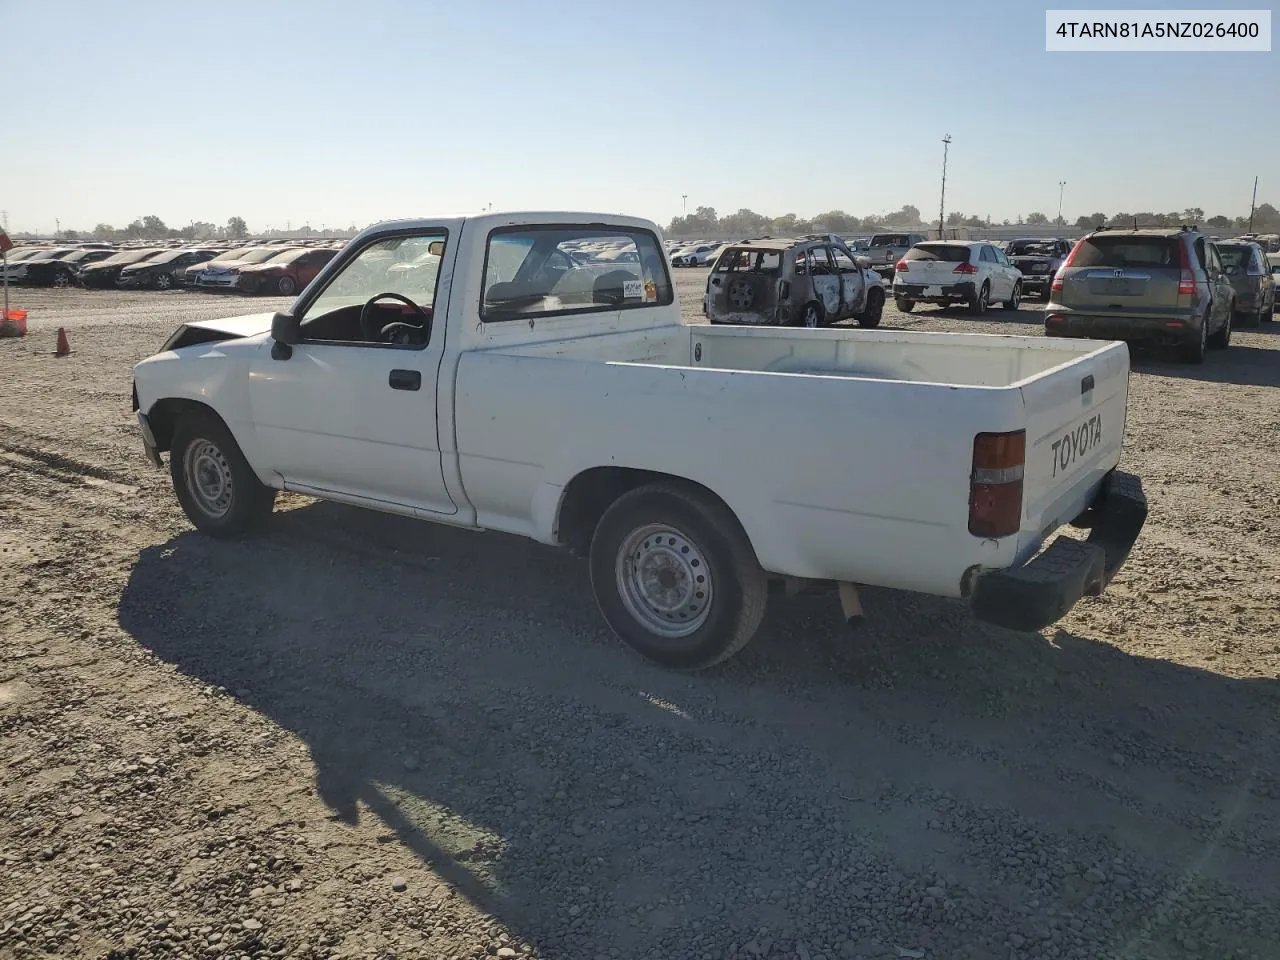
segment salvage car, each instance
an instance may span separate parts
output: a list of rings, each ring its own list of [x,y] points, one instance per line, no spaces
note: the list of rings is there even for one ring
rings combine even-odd
[[[124,250],[102,260],[81,267],[77,273],[77,280],[81,285],[92,288],[101,288],[112,287],[124,267],[142,262],[156,256],[166,255],[171,252],[166,248],[144,247]]]
[[[882,315],[885,293],[877,275],[836,236],[810,236],[801,238],[766,238],[746,240],[725,247],[708,277],[704,297],[703,313],[712,324],[799,326],[817,328],[855,317],[861,327],[878,327]]]
[[[1011,241],[1004,249],[1005,256],[1022,274],[1022,292],[1024,296],[1039,295],[1048,300],[1050,285],[1055,274],[1070,252],[1073,242],[1063,239],[1045,239],[1025,238]]]
[[[1021,301],[1022,275],[1002,251],[985,241],[947,240],[921,242],[908,251],[895,267],[893,291],[897,308],[903,312],[911,312],[917,303],[928,303],[946,307],[964,303],[974,314],[985,314],[992,302],[1000,302],[1005,310],[1018,310]]]
[[[106,259],[115,253],[111,249],[78,249],[57,258],[34,258],[26,261],[27,265],[26,274],[23,280],[27,285],[65,287],[75,283],[78,270],[83,266]]]
[[[292,250],[287,250],[263,262],[233,266],[233,272],[239,276],[236,288],[243,294],[292,295],[307,285],[336,254],[337,250],[318,248],[299,248]]]
[[[186,323],[133,371],[133,402],[147,459],[168,468],[178,502],[195,527],[211,537],[236,537],[264,526],[280,489],[468,529],[506,531],[585,554],[595,598],[608,627],[640,653],[672,667],[697,669],[734,655],[760,625],[771,586],[835,585],[847,617],[858,616],[857,583],[966,599],[977,617],[1012,629],[1040,630],[1107,586],[1124,562],[1148,514],[1139,478],[1117,470],[1125,429],[1129,360],[1124,344],[1009,336],[712,326],[684,321],[658,227],[647,219],[567,212],[393,221],[362,230],[285,311]],[[564,265],[563,249],[587,239],[620,240],[640,254],[640,263]],[[439,270],[388,271],[385,264],[423,258],[440,257]],[[1042,544],[1068,522],[1089,530],[1087,540],[1064,535]]]
[[[189,267],[207,262],[218,256],[218,251],[206,248],[169,250],[140,262],[122,267],[114,284],[121,289],[144,289],[165,290],[184,285],[186,272]]]
[[[1185,227],[1174,229],[1098,229],[1079,240],[1051,283],[1050,301],[1045,306],[1045,332],[1047,336],[1092,337],[1175,346],[1187,363],[1202,363],[1208,347],[1225,349],[1230,343],[1236,295],[1214,243],[1196,229]]]
[[[12,256],[5,258],[5,262],[0,267],[0,277],[6,279],[11,283],[20,283],[25,282],[32,265],[46,261],[53,262],[65,256],[75,252],[79,248],[69,247],[59,248],[39,248],[30,253],[19,251]]]
[[[184,272],[184,282],[189,286],[220,286],[227,285],[219,282],[220,277],[228,276],[235,267],[262,262],[280,254],[282,248],[267,246],[245,247],[221,253],[211,260],[188,267]]]
[[[857,251],[859,255],[867,258],[875,270],[888,281],[893,279],[895,265],[911,247],[926,240],[924,235],[916,233],[879,233],[869,238],[866,249]]]
[[[1275,284],[1262,247],[1258,242],[1230,240],[1217,243],[1216,247],[1236,295],[1233,322],[1240,326],[1254,326],[1271,321],[1275,306]]]

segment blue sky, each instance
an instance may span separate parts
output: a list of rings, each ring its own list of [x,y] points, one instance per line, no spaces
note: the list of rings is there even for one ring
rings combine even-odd
[[[951,133],[947,209],[1004,219],[1036,210],[1055,216],[1059,180],[1066,180],[1064,216],[1202,206],[1207,213],[1246,214],[1254,175],[1260,175],[1259,200],[1280,204],[1280,54],[1051,54],[1044,51],[1044,3],[924,1],[870,5],[848,0],[604,3],[503,0],[212,0],[206,3],[0,0],[6,97],[0,129],[0,204],[14,230],[117,225],[153,212],[171,225],[243,215],[251,228],[363,224],[385,218],[495,209],[573,208],[628,212],[665,222],[687,205],[809,215],[836,207],[861,216],[914,204],[936,218],[942,134]]]

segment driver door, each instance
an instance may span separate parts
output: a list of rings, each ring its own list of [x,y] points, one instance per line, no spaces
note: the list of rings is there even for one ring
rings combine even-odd
[[[273,341],[267,338],[251,362],[249,398],[261,460],[283,479],[284,489],[407,513],[454,514],[458,509],[445,485],[437,422],[437,394],[440,368],[444,343],[446,309],[456,248],[444,228],[396,232],[375,237],[349,257],[307,301],[297,303],[301,340],[285,360],[273,355]],[[393,338],[411,342],[388,343]]]

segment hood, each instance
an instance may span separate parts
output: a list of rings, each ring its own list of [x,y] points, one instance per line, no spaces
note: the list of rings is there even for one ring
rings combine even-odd
[[[238,267],[240,273],[262,273],[281,269],[287,267],[289,264],[273,264],[264,262],[256,264],[248,264]]]
[[[230,335],[235,338],[248,337],[263,333],[269,332],[274,314],[270,312],[206,321],[198,321],[187,324],[188,327]]]

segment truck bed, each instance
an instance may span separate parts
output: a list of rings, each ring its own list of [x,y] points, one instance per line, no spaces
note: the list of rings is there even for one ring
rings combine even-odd
[[[1052,532],[1082,512],[1105,475],[1119,460],[1127,393],[1128,355],[1124,344],[972,335],[833,330],[803,331],[697,325],[599,333],[491,347],[462,355],[457,377],[457,440],[462,476],[474,503],[500,506],[500,511],[480,511],[481,525],[527,533],[550,527],[561,488],[582,470],[605,466],[653,470],[691,479],[720,494],[745,524],[766,571],[796,576],[846,580],[959,596],[968,567],[1004,567],[1030,558]],[[1022,526],[1019,535],[984,541],[966,530],[974,434],[1026,430],[1026,459]],[[544,499],[530,506],[529,489]]]

